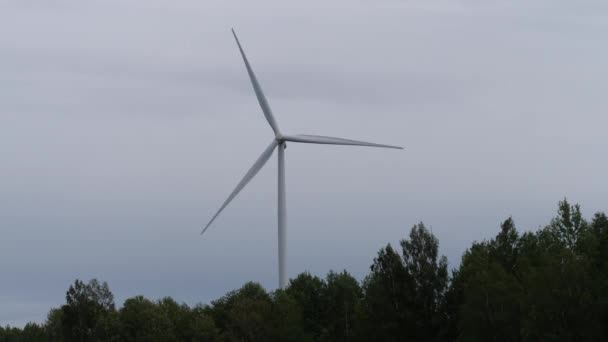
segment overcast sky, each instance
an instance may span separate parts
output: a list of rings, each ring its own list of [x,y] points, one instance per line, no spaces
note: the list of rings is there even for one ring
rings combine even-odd
[[[607,208],[608,46],[608,3],[602,1],[427,1],[286,1],[113,0],[1,0],[0,15],[0,324],[23,324],[28,321],[43,321],[50,307],[62,305],[67,288],[76,278],[108,280],[119,306],[126,298],[140,294],[153,298],[168,295],[187,303],[208,302],[252,279],[273,290],[277,283],[276,190],[276,155],[201,238],[200,230],[273,137],[259,108],[229,28],[235,27],[284,133],[320,134],[406,146],[404,151],[350,147],[289,144],[286,152],[288,212],[288,272],[291,277],[305,270],[323,276],[330,270],[346,269],[362,280],[379,248],[406,237],[412,225],[423,220],[440,240],[440,249],[454,268],[471,241],[494,237],[500,222],[512,214],[519,230],[537,230],[555,215],[557,202],[564,197],[581,204],[586,216]]]

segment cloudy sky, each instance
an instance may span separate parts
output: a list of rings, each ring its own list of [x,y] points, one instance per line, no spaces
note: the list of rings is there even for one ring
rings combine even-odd
[[[259,109],[229,28],[235,27],[264,88],[281,129],[287,133],[321,134],[406,146],[404,151],[363,148],[290,144],[286,152],[288,208],[288,269],[291,276],[306,270],[318,275],[345,268],[362,280],[377,250],[406,236],[413,224],[423,220],[440,239],[441,249],[454,268],[471,242],[494,236],[501,221],[512,214],[519,229],[534,230],[554,217],[557,201],[565,197],[581,204],[586,215],[605,209],[607,196],[608,52],[605,41],[608,24],[608,6],[605,1],[486,1],[458,0],[308,1],[293,5],[284,1],[106,0],[2,0],[0,12],[0,324],[23,324],[29,320],[43,321],[49,308],[63,303],[66,289],[75,278],[108,280],[118,304],[137,293],[153,298],[168,295],[190,304],[212,300],[252,279],[272,290],[276,285],[276,160],[275,156],[202,238],[200,230],[273,137]]]

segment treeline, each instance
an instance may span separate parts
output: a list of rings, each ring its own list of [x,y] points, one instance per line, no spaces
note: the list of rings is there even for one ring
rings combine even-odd
[[[257,283],[249,283],[206,305],[190,306],[178,303],[169,297],[155,301],[139,296],[127,299],[118,310],[108,285],[94,280],[85,283],[78,280],[67,290],[65,305],[51,310],[44,325],[30,323],[21,329],[0,326],[0,341],[593,341],[608,340],[608,219],[604,213],[597,213],[588,221],[582,217],[580,207],[564,201],[559,203],[557,215],[546,227],[534,232],[518,233],[511,217],[505,220],[492,240],[474,243],[463,255],[459,268],[448,272],[446,258],[438,254],[438,239],[421,223],[414,226],[398,248],[388,245],[379,251],[365,279],[360,283],[347,272],[330,272],[324,279],[304,272],[291,281],[286,289],[268,292]]]

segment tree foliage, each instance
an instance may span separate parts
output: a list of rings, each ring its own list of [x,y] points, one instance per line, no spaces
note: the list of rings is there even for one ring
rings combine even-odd
[[[584,218],[580,207],[564,200],[559,202],[556,216],[543,228],[533,231],[518,232],[512,217],[502,222],[494,238],[473,243],[464,253],[459,266],[448,273],[447,259],[439,254],[439,240],[421,223],[413,225],[407,238],[401,241],[397,250],[390,243],[379,250],[367,275],[361,283],[346,271],[329,273],[323,278],[305,272],[292,279],[286,289],[267,292],[259,283],[249,282],[207,305],[200,304],[190,307],[169,297],[154,301],[141,296],[130,297],[117,310],[109,286],[94,279],[86,283],[78,280],[69,286],[63,307],[51,309],[44,324],[29,323],[22,328],[0,327],[0,342],[108,341],[368,341],[608,341],[608,216],[598,212],[588,221]]]

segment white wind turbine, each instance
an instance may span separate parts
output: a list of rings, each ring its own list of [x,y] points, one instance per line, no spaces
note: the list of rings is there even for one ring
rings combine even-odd
[[[265,117],[275,134],[273,140],[245,175],[202,231],[201,234],[205,232],[222,211],[251,180],[268,161],[277,146],[279,147],[278,152],[278,238],[279,280],[279,288],[284,288],[287,282],[286,265],[286,227],[287,223],[286,212],[285,169],[284,150],[287,142],[339,145],[351,145],[401,149],[402,147],[379,144],[325,136],[309,135],[283,135],[280,131],[267,100],[245,54],[233,28],[232,31],[244,62],[254,90],[261,108]]]

